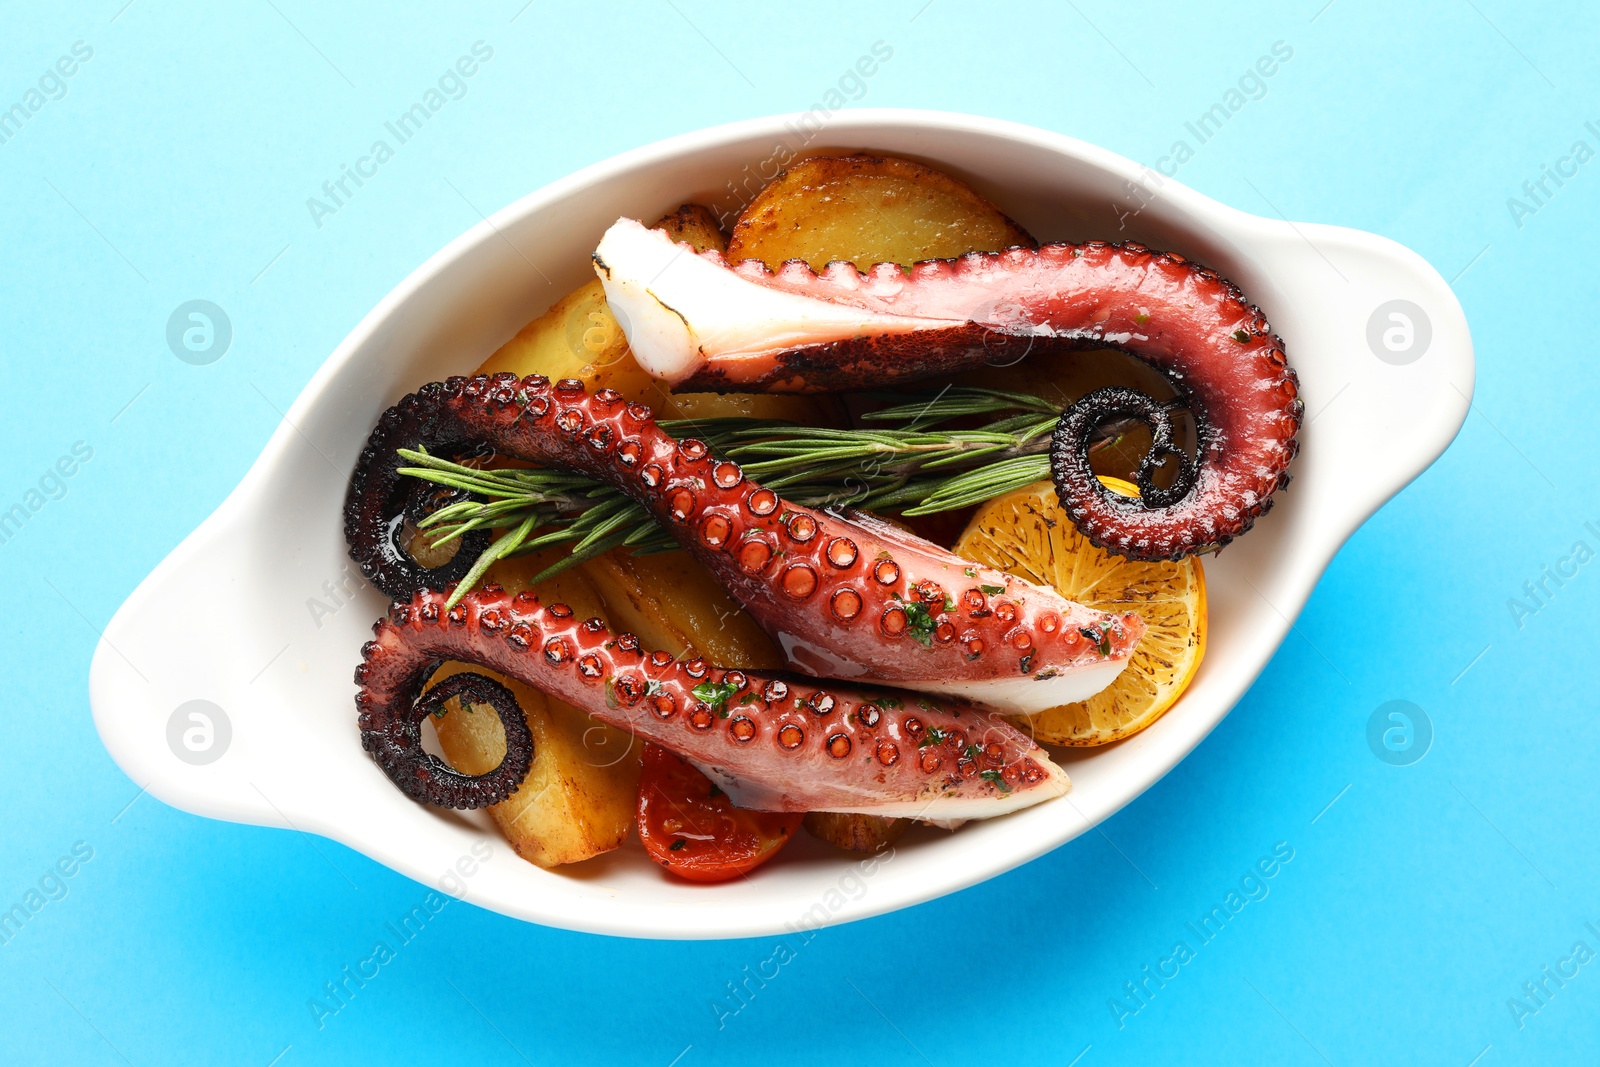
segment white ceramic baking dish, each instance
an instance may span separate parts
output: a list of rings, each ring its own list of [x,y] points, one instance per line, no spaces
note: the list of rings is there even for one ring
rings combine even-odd
[[[814,132],[795,115],[760,119],[688,134],[602,162],[520,199],[451,242],[400,284],[354,329],[307,385],[238,489],[138,587],[108,625],[91,670],[91,705],[103,742],[128,776],[163,801],[199,815],[323,834],[418,880],[508,915],[563,928],[655,938],[739,937],[852,920],[925,901],[1006,871],[1072,839],[1127,804],[1189,753],[1241,697],[1278,646],[1332,556],[1361,522],[1441,454],[1466,416],[1475,376],[1469,332],[1452,290],[1419,255],[1371,233],[1253,216],[1218,203],[1125,158],[1058,134],[991,119],[922,111],[862,110],[842,113]],[[621,214],[649,220],[687,200],[737,207],[730,190],[789,154],[860,149],[905,155],[949,169],[983,192],[1042,240],[1136,240],[1216,267],[1267,312],[1299,374],[1308,415],[1293,485],[1256,529],[1207,565],[1211,616],[1208,654],[1190,689],[1172,711],[1131,741],[1067,758],[1074,789],[1064,798],[952,833],[917,831],[869,868],[804,837],[750,878],[709,887],[669,879],[634,845],[575,868],[547,872],[517,858],[484,817],[426,809],[403,797],[358,744],[352,671],[384,598],[360,584],[346,558],[340,513],[347,479],[368,432],[383,409],[421,383],[470,370],[527,322],[592,274],[589,255],[603,229]]]

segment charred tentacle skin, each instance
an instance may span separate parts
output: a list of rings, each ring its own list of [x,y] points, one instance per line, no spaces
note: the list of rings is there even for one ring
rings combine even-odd
[[[1004,720],[961,702],[764,672],[731,670],[643,649],[635,636],[611,632],[600,619],[578,620],[570,608],[492,586],[471,594],[447,611],[444,593],[421,592],[378,621],[355,677],[362,744],[396,785],[421,803],[468,808],[505,799],[527,773],[533,749],[528,730],[508,689],[478,674],[452,675],[419,699],[418,694],[440,660],[466,661],[498,671],[689,759],[720,784],[740,806],[773,811],[853,811],[944,820],[999,815],[1065,793],[1067,777],[1029,737]],[[501,766],[479,779],[448,770],[419,748],[417,725],[453,695],[495,707],[506,727],[508,752]]]
[[[406,464],[395,449],[424,441],[440,456],[459,456],[480,451],[480,445],[441,417],[438,406],[425,400],[426,388],[386,411],[374,429],[360,457],[347,492],[344,514],[346,539],[352,556],[367,579],[390,595],[426,587],[440,588],[460,580],[489,543],[489,530],[475,530],[460,538],[457,552],[446,564],[427,569],[410,557],[398,542],[404,521],[416,522],[443,503],[459,499],[407,484],[397,471]]]
[[[868,516],[847,517],[797,506],[747,478],[738,464],[715,456],[703,441],[674,439],[657,425],[651,410],[604,389],[589,395],[581,382],[504,374],[435,382],[402,401],[374,431],[346,507],[352,557],[394,600],[407,600],[434,580],[414,567],[393,566],[370,531],[387,529],[386,512],[400,494],[393,448],[481,442],[499,453],[578,471],[608,482],[645,506],[770,634],[793,668],[815,676],[866,679],[910,689],[969,697],[999,711],[1031,712],[1086,698],[1115,679],[1145,628],[1137,614],[1107,614],[1070,602],[1054,591],[965,560]]]
[[[1052,436],[1050,451],[1052,475],[1058,496],[1075,525],[1086,532],[1097,531],[1115,551],[1130,547],[1141,514],[1174,506],[1192,490],[1198,466],[1176,443],[1174,421],[1169,407],[1145,393],[1128,388],[1108,387],[1089,393],[1064,412]],[[1150,429],[1153,441],[1135,476],[1141,496],[1132,499],[1110,491],[1100,482],[1090,463],[1090,445],[1095,429],[1116,418],[1134,418],[1143,421]],[[1167,463],[1176,464],[1177,474],[1167,488],[1157,486],[1154,479],[1155,470]],[[1196,414],[1197,436],[1203,452],[1213,432],[1204,417]],[[1182,552],[1174,552],[1170,559],[1182,558]]]
[[[430,805],[470,810],[499,803],[510,797],[528,774],[534,754],[534,742],[521,709],[510,689],[487,677],[472,673],[455,674],[423,694],[419,694],[428,672],[417,673],[395,700],[390,714],[363,723],[362,744],[389,777],[410,798]],[[421,747],[420,724],[429,715],[443,715],[445,701],[454,697],[480,711],[485,706],[492,707],[502,721],[506,742],[506,754],[498,767],[481,775],[467,775],[456,771]]]
[[[1035,361],[1067,350],[1111,347],[1139,358],[1169,378],[1205,430],[1189,491],[1156,507],[1109,503],[1103,488],[1071,468],[1058,477],[1064,506],[1095,545],[1137,559],[1175,558],[1223,545],[1248,530],[1287,481],[1304,409],[1296,376],[1265,316],[1223,277],[1178,255],[1127,243],[1056,244],[923,262],[908,269],[883,263],[864,273],[842,261],[817,273],[798,260],[772,271],[756,260],[730,265],[716,252],[690,253],[627,218],[610,227],[596,252],[597,269],[612,303],[622,309],[634,355],[646,369],[679,389],[792,392],[878,388],[1015,362],[1019,348]]]

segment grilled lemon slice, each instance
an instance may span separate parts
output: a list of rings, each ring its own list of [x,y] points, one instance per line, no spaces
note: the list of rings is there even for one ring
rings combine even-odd
[[[1083,605],[1107,612],[1137,612],[1148,627],[1126,668],[1113,684],[1087,701],[1052,708],[1027,718],[1040,742],[1070,746],[1097,746],[1125,738],[1150,725],[1177,701],[1197,671],[1205,650],[1207,610],[1205,581],[1199,560],[1191,557],[1178,562],[1146,562],[1130,560],[1099,550],[1077,531],[1060,506],[1052,484],[1044,480],[982,504],[953,548],[957,555],[1050,587]],[[1104,476],[1100,481],[1117,493],[1138,496],[1135,485]]]

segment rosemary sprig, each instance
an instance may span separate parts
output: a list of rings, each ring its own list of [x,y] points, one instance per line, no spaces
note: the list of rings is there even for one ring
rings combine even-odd
[[[844,430],[742,418],[660,422],[667,433],[704,439],[716,454],[738,461],[749,477],[808,507],[898,511],[911,517],[966,507],[1049,477],[1049,436],[1061,413],[1056,406],[1037,396],[970,387],[951,387],[934,394],[895,394],[902,403],[863,416],[863,421],[885,426]],[[411,464],[399,472],[470,496],[437,509],[418,524],[437,546],[485,526],[502,531],[457,586],[451,605],[469,590],[493,562],[565,543],[567,554],[535,577],[538,581],[623,545],[640,554],[674,550],[679,545],[642,507],[616,489],[576,473],[546,468],[479,469],[436,457],[422,450],[400,449],[400,455]],[[980,429],[943,429],[946,423],[983,415],[998,416]]]

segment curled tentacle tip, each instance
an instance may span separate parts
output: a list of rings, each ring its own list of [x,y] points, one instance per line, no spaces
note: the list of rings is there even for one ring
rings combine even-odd
[[[513,693],[505,686],[479,673],[460,673],[443,680],[416,699],[406,715],[389,716],[378,729],[363,721],[362,744],[394,783],[412,799],[434,806],[473,810],[507,800],[523,782],[532,764],[535,751],[534,739]],[[444,716],[444,703],[454,697],[464,711],[467,704],[492,707],[501,720],[506,744],[505,756],[497,767],[481,775],[468,775],[458,772],[421,747],[420,724],[429,717]]]

